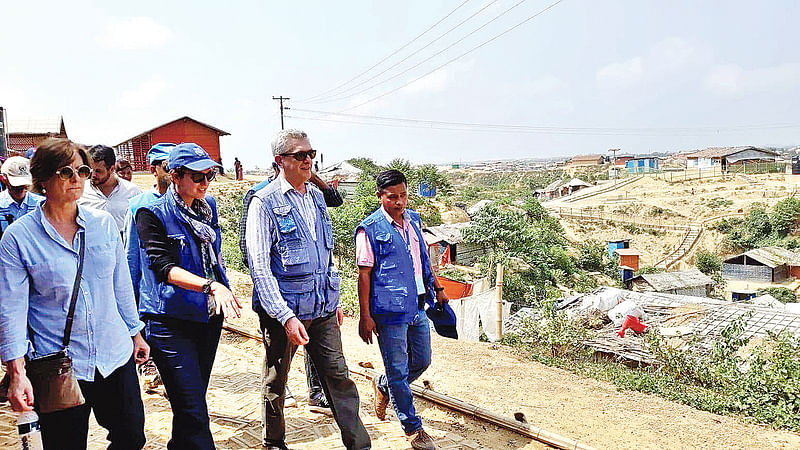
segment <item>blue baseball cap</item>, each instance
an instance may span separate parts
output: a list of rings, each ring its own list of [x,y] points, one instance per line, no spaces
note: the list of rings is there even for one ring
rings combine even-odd
[[[181,143],[170,150],[168,161],[168,170],[173,170],[177,168],[184,167],[190,170],[196,171],[200,171],[215,167],[221,167],[218,163],[211,159],[207,152],[200,146],[195,143]]]
[[[34,146],[30,147],[25,151],[25,158],[31,159],[35,153],[36,149]]]
[[[173,143],[157,143],[151,147],[147,154],[147,158],[149,165],[154,165],[155,162],[158,161],[168,160],[169,155],[171,150],[177,145]]]

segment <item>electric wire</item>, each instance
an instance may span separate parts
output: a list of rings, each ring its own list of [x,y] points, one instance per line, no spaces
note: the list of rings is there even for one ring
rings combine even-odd
[[[527,0],[522,0],[497,16],[438,52],[418,63],[389,78],[378,82],[355,93],[342,97],[339,96],[358,88],[393,69],[452,32],[471,19],[495,3],[500,0],[492,0],[480,9],[445,32],[424,46],[418,49],[397,62],[378,73],[335,95],[331,97],[316,100],[310,103],[327,103],[347,99],[392,80],[402,75],[435,57],[461,42],[476,32],[488,25]]]
[[[513,26],[498,34],[486,41],[457,56],[436,67],[428,72],[404,84],[384,93],[369,99],[354,106],[348,107],[340,112],[346,112],[360,107],[394,93],[407,86],[466,56],[505,35],[519,27],[545,13],[565,0],[558,0]]]
[[[433,121],[411,120],[415,123],[369,122],[354,120],[343,120],[331,119],[319,116],[315,117],[298,116],[293,114],[285,117],[300,120],[305,120],[356,125],[377,126],[395,128],[440,130],[447,131],[462,131],[511,134],[577,135],[602,136],[706,136],[725,132],[729,133],[742,132],[760,129],[795,128],[800,128],[800,124],[778,124],[758,126],[714,127],[682,128],[611,128],[589,127],[544,127],[510,126]]]
[[[312,101],[320,97],[323,97],[347,85],[367,73],[398,53],[406,48],[418,39],[430,31],[452,15],[471,0],[464,0],[464,1],[442,18],[402,46],[385,57],[367,69],[341,84],[333,88],[301,101]]]

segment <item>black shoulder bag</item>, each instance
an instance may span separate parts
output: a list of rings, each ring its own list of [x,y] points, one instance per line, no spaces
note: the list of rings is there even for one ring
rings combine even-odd
[[[49,413],[67,409],[85,404],[85,400],[73,371],[71,359],[68,354],[68,349],[84,261],[85,239],[81,233],[79,236],[80,244],[79,261],[68,312],[66,323],[62,350],[45,356],[33,358],[27,361],[26,368],[27,375],[33,386],[34,394],[40,413]],[[29,333],[32,344],[33,344],[33,334]]]

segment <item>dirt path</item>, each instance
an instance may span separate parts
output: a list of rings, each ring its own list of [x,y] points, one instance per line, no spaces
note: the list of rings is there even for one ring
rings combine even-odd
[[[629,391],[620,391],[612,384],[587,378],[526,359],[512,348],[486,343],[470,343],[433,336],[433,363],[419,381],[428,380],[436,391],[510,417],[516,412],[523,412],[530,424],[598,448],[800,448],[800,434],[750,424],[739,418],[708,413],[652,395]],[[435,424],[468,439],[475,439],[486,448],[537,448],[538,443],[427,405],[421,408],[424,422]],[[354,368],[361,362],[371,362],[379,372],[383,368],[377,344],[367,345],[357,335],[357,319],[347,317],[341,331],[347,364]],[[368,386],[362,377],[355,375],[363,401],[372,397]],[[248,312],[238,323],[254,329],[257,325],[254,313]],[[300,368],[303,363],[296,361],[293,367]]]
[[[746,423],[738,418],[712,414],[646,394],[618,390],[611,384],[586,378],[528,360],[511,348],[485,343],[470,343],[433,336],[433,363],[420,381],[428,380],[436,391],[510,417],[516,412],[523,412],[530,424],[598,448],[800,448],[800,435]],[[212,419],[212,429],[219,449],[258,448],[260,439],[259,382],[263,349],[259,342],[225,332],[221,341],[208,396]],[[442,448],[532,449],[545,448],[542,444],[476,420],[470,419],[418,399],[416,403],[426,427]],[[302,358],[293,363],[289,383],[299,402],[299,407],[287,410],[287,435],[293,449],[325,449],[342,448],[338,432],[331,418],[307,411]],[[363,420],[373,438],[374,448],[391,449],[410,448],[393,414],[390,421],[378,421],[368,412],[372,395],[368,379],[354,374],[361,398]],[[170,432],[171,416],[167,402],[161,395],[145,394],[147,449],[163,449]],[[377,345],[365,345],[357,335],[357,319],[347,317],[341,332],[348,365],[355,368],[359,362],[370,362],[380,371],[382,365]],[[0,447],[9,448],[15,445],[14,417],[6,404],[0,407]],[[246,301],[244,317],[235,321],[238,326],[257,331],[257,318]],[[105,448],[104,430],[93,424],[89,448]],[[232,277],[240,295],[247,291],[245,276],[233,273]]]

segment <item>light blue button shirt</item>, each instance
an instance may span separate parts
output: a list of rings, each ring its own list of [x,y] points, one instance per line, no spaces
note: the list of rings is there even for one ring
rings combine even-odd
[[[36,355],[41,356],[61,350],[67,313],[78,263],[79,243],[78,234],[85,234],[85,257],[69,347],[76,377],[80,380],[93,381],[97,370],[102,376],[107,376],[131,359],[133,348],[132,337],[144,327],[138,316],[130,275],[121,238],[114,219],[106,212],[79,206],[77,221],[79,229],[72,243],[67,243],[45,217],[40,204],[35,210],[11,224],[0,241],[0,358],[5,362],[32,354],[30,345],[35,346]],[[32,337],[29,341],[27,325],[31,327]]]

